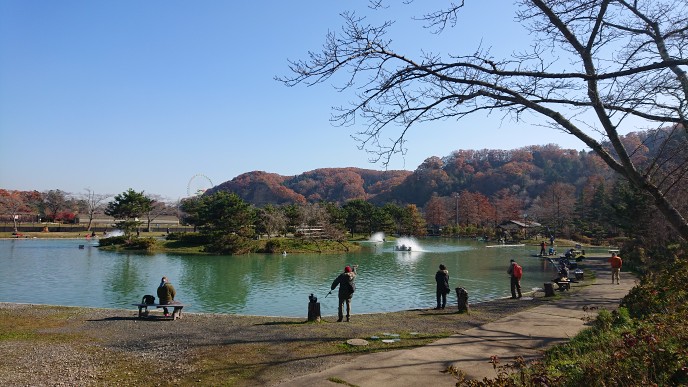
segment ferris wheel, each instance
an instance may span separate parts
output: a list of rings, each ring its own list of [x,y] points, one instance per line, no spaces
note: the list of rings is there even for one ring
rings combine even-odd
[[[200,173],[193,176],[189,181],[187,187],[187,194],[190,198],[190,196],[199,196],[203,194],[207,190],[213,186],[212,181],[205,175]]]

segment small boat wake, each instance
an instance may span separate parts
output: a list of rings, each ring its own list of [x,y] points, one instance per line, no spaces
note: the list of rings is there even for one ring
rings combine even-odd
[[[396,240],[396,244],[394,247],[394,251],[399,252],[422,252],[424,251],[415,239],[410,237],[401,237]]]

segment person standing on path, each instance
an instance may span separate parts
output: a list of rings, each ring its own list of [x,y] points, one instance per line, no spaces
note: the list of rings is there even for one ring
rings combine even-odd
[[[512,296],[511,299],[521,298],[522,296],[520,282],[522,275],[522,267],[515,262],[515,260],[511,259],[509,269],[508,267],[507,272],[510,276],[510,288]]]
[[[174,298],[176,295],[176,291],[172,284],[171,284],[166,276],[163,276],[160,284],[157,290],[157,295],[159,299],[159,304],[171,304],[175,303]],[[164,314],[167,318],[169,315],[168,308],[163,308]]]
[[[346,321],[350,322],[351,306],[351,302],[353,294],[355,291],[355,282],[356,272],[358,265],[353,265],[353,271],[350,266],[346,266],[343,273],[340,274],[333,282],[330,289],[333,290],[339,285],[338,296],[339,300],[338,311],[338,318],[337,322],[343,322],[343,311],[344,303],[346,303]]]
[[[615,253],[612,253],[612,257],[607,260],[610,264],[612,272],[612,283],[613,285],[616,278],[616,284],[619,284],[620,274],[620,270],[622,266],[622,258]]]
[[[541,256],[545,256],[546,254],[546,243],[544,240],[540,243],[540,247],[541,247],[539,255]]]
[[[435,275],[436,287],[436,299],[437,305],[435,309],[445,309],[447,297],[447,295],[450,291],[449,282],[449,272],[444,264],[440,264],[439,269]]]

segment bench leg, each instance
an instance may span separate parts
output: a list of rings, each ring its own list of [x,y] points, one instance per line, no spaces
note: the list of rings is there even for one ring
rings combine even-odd
[[[172,314],[173,320],[180,319],[182,318],[182,309],[184,308],[178,307],[174,307],[173,313]]]
[[[138,307],[139,311],[138,316],[139,318],[148,317],[149,313],[147,306],[140,306]]]
[[[560,282],[556,282],[557,286],[558,286],[557,290],[560,291],[566,291],[570,290],[570,283]]]

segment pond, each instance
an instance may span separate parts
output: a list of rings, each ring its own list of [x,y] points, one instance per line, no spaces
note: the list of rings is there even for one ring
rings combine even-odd
[[[445,264],[450,272],[450,287],[465,287],[472,303],[510,296],[507,270],[510,258],[516,259],[524,268],[523,291],[538,287],[554,277],[554,268],[548,261],[531,256],[540,249],[535,246],[490,247],[481,241],[429,238],[419,240],[407,239],[406,244],[413,247],[411,251],[395,251],[396,243],[379,241],[364,242],[362,252],[334,254],[255,254],[236,256],[209,256],[166,254],[151,255],[102,251],[97,246],[97,240],[21,239],[0,240],[0,301],[4,302],[133,309],[130,303],[139,302],[144,294],[154,294],[162,275],[168,277],[177,290],[177,299],[191,305],[187,311],[194,312],[295,317],[307,317],[308,296],[312,293],[319,299],[322,315],[337,315],[337,290],[327,297],[332,282],[346,265],[358,264],[357,288],[352,305],[352,313],[371,313],[435,307],[435,288],[434,275],[441,263]],[[456,297],[454,291],[448,297],[448,304],[456,304]]]

